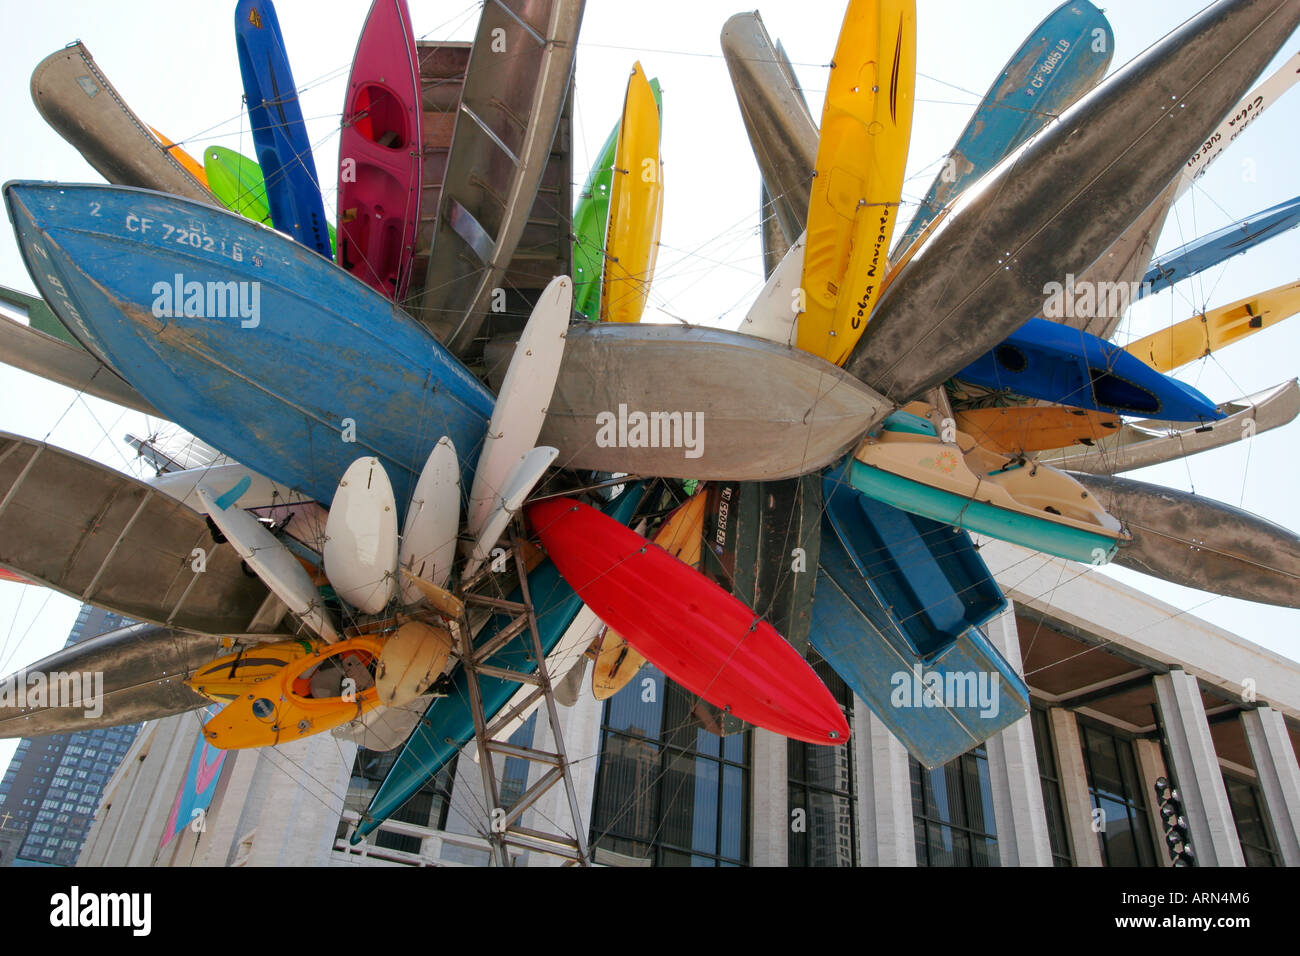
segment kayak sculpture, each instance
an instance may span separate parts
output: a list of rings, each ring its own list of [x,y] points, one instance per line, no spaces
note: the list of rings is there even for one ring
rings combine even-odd
[[[476,736],[510,732],[538,702],[541,662],[556,696],[614,698],[648,662],[696,697],[699,726],[725,735],[744,722],[815,746],[844,747],[851,730],[844,712],[807,659],[814,649],[927,768],[949,761],[1027,714],[1030,690],[982,630],[1007,602],[971,540],[974,531],[1072,562],[1120,564],[1185,585],[1294,608],[1300,536],[1227,505],[1113,476],[1288,424],[1300,413],[1297,382],[1227,402],[1174,378],[1180,367],[1300,312],[1295,283],[1202,314],[1125,346],[1108,341],[1115,325],[1045,291],[1058,277],[1093,274],[1171,285],[1289,230],[1300,216],[1295,199],[1152,261],[1150,249],[1173,199],[1220,151],[1201,151],[1300,23],[1295,0],[1220,0],[1108,76],[1113,38],[1103,13],[1089,2],[1063,3],[1021,44],[987,93],[906,228],[898,228],[914,117],[918,20],[915,0],[848,0],[818,127],[787,58],[754,12],[728,19],[721,42],[770,207],[763,229],[767,280],[737,330],[645,323],[664,225],[663,141],[672,103],[638,61],[627,75],[623,109],[573,204],[568,131],[582,0],[486,3],[474,43],[458,60],[417,41],[406,0],[374,0],[357,46],[340,115],[336,224],[330,224],[280,25],[270,0],[240,0],[234,37],[256,157],[205,144],[202,164],[138,120],[80,43],[43,59],[31,79],[36,107],[109,181],[107,185],[9,181],[4,204],[39,298],[4,289],[6,362],[169,421],[211,446],[221,459],[142,482],[39,441],[0,434],[0,578],[45,586],[146,623],[66,649],[49,661],[103,671],[110,703],[95,726],[223,704],[202,733],[218,749],[275,746],[325,732],[397,752],[353,839],[373,831]],[[890,673],[993,674],[1003,706],[890,707]],[[74,731],[88,718],[64,707],[33,714],[0,704],[0,735]],[[500,32],[519,51],[505,67],[489,48]],[[1150,110],[1153,85],[1178,109]],[[1275,76],[1261,105],[1286,91]]]

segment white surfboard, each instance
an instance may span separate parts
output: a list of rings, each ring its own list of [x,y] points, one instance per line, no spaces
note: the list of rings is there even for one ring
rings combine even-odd
[[[202,507],[248,565],[278,598],[311,629],[326,641],[333,642],[340,640],[340,636],[322,602],[319,593],[299,560],[252,515],[232,503],[224,507],[217,502],[217,496],[202,486],[197,493]]]
[[[381,653],[375,678],[380,702],[387,707],[400,707],[421,696],[428,687],[443,673],[453,646],[453,637],[447,629],[421,621],[406,621],[388,639]]]
[[[501,488],[500,499],[488,518],[474,543],[462,575],[463,581],[472,577],[487,559],[493,546],[539,480],[558,455],[558,450],[549,446],[538,446],[530,451],[513,469]]]
[[[246,477],[250,479],[248,487],[239,497],[240,507],[246,510],[281,505],[297,504],[312,501],[310,497],[275,482],[239,463],[217,465],[170,472],[143,479],[146,483],[200,513],[204,512],[197,493],[201,486],[220,488],[232,487]]]
[[[444,588],[449,578],[455,557],[460,517],[460,491],[458,459],[455,447],[450,438],[443,436],[430,454],[414,490],[404,523],[398,562],[399,567],[417,577]],[[420,589],[403,575],[399,583],[402,605],[417,603],[421,597]]]
[[[399,543],[394,495],[390,481],[380,461],[374,457],[364,457],[353,462],[344,474],[331,504],[326,524],[326,538],[323,551],[325,571],[336,594],[363,613],[379,614],[392,598],[397,587],[396,572]]]
[[[503,380],[476,469],[468,504],[467,525],[471,538],[477,539],[501,501],[504,484],[513,470],[536,445],[557,380],[572,308],[572,280],[565,275],[552,280],[540,297],[516,347]]]
[[[801,284],[807,233],[801,235],[790,248],[772,273],[739,327],[737,331],[780,344],[794,347],[797,340],[797,317],[800,310],[794,297]]]

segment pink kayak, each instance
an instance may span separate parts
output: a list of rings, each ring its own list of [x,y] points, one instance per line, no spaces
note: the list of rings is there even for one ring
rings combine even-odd
[[[421,89],[416,45],[406,0],[375,0],[365,23],[354,60],[344,106],[340,145],[338,204],[338,263],[390,299],[401,300],[409,286],[420,208],[422,149]]]

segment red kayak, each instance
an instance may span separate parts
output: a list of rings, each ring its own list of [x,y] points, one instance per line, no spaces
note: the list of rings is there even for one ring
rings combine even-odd
[[[393,300],[403,299],[410,281],[420,209],[423,128],[417,49],[406,0],[374,0],[363,29],[352,68],[344,106],[340,143],[338,206],[338,262],[344,268]]]
[[[850,731],[840,706],[807,662],[768,624],[736,598],[647,539],[592,508],[571,499],[549,499],[530,506],[527,516],[561,575],[595,613],[650,662],[688,690],[746,722],[803,742],[831,745],[846,743]]]

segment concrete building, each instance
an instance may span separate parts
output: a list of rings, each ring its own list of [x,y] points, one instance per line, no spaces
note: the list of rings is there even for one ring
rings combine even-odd
[[[0,782],[0,865],[45,865],[70,866],[76,863],[104,788],[138,732],[137,724],[22,740]],[[65,647],[134,622],[121,616],[84,604],[70,631]]]
[[[1196,859],[1203,865],[1300,865],[1300,665],[1096,572],[988,541],[982,552],[1012,604],[989,628],[990,636],[1032,689],[1032,713],[985,743],[937,770],[924,770],[876,717],[822,665],[818,668],[849,714],[854,737],[846,748],[797,744],[760,729],[722,738],[704,729],[693,699],[649,667],[625,690],[603,705],[586,694],[560,713],[594,860],[611,865],[1165,866],[1170,862],[1154,789],[1156,779],[1169,776],[1179,789]],[[489,811],[475,757],[468,751],[358,848],[346,839],[392,759],[322,735],[280,749],[229,753],[205,819],[162,847],[165,807],[173,805],[201,720],[194,713],[148,725],[111,784],[79,865],[482,865],[488,861]],[[544,831],[570,828],[565,790],[556,786],[523,814],[523,826]],[[539,779],[541,768],[516,758],[494,758],[505,804]],[[511,741],[546,749],[551,736],[544,712],[518,728]],[[555,857],[524,851],[514,858],[519,865],[559,865]]]

